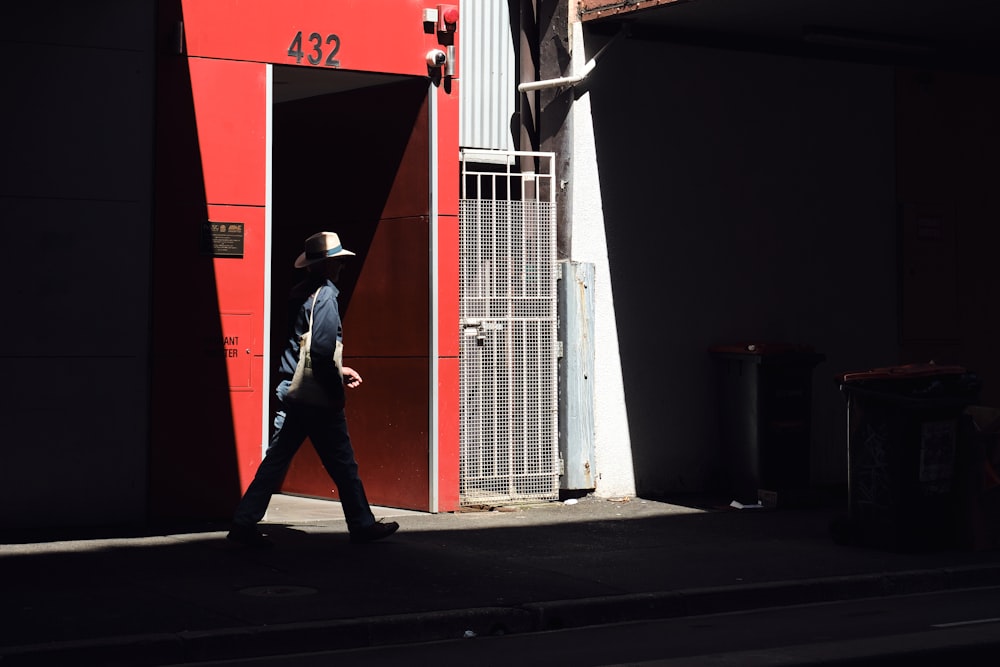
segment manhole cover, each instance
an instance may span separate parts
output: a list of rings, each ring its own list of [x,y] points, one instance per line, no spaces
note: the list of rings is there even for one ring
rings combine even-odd
[[[261,586],[242,589],[238,592],[245,595],[259,597],[294,597],[312,595],[318,593],[317,589],[300,586],[284,586],[277,585],[273,586]]]

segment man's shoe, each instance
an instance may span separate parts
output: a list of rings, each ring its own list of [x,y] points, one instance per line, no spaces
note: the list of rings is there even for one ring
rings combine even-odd
[[[390,536],[398,530],[399,526],[398,522],[384,522],[381,520],[365,528],[352,531],[350,537],[350,541],[355,544],[368,543]]]
[[[273,547],[273,542],[261,533],[259,531],[256,526],[238,526],[234,525],[228,534],[227,539],[246,547],[257,548],[266,548]]]

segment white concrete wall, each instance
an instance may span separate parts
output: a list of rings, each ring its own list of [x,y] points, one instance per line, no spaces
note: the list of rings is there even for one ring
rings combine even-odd
[[[813,345],[828,356],[814,374],[813,483],[846,480],[845,409],[833,378],[837,373],[897,362],[897,286],[893,132],[893,74],[890,68],[680,46],[627,39],[615,44],[603,56],[573,109],[575,139],[572,176],[573,260],[597,263],[596,423],[599,494],[616,495],[634,489],[641,495],[702,493],[722,486],[719,418],[709,345],[744,341],[781,341]],[[586,49],[592,55],[601,44],[597,40]]]
[[[601,195],[600,171],[597,167],[596,150],[589,95],[583,94],[574,104],[572,115],[572,173],[568,175],[569,185],[568,199],[572,226],[571,258],[576,261],[593,263],[595,267],[594,415],[596,480],[594,493],[601,497],[622,497],[634,495],[635,489],[630,434],[625,399],[615,311],[615,293],[611,277]],[[584,32],[576,22],[571,28],[574,73],[582,71],[587,58],[583,42]]]

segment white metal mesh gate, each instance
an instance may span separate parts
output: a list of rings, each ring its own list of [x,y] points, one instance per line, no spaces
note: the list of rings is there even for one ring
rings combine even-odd
[[[462,151],[462,192],[460,202],[460,310],[462,337],[460,365],[460,501],[462,505],[521,502],[559,498],[556,263],[555,258],[554,153],[501,152]],[[518,170],[518,164],[526,160],[536,165],[534,171]]]

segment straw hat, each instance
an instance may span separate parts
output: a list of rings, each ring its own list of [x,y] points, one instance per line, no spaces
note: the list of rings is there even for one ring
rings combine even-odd
[[[304,252],[299,255],[294,264],[295,268],[302,268],[329,258],[345,256],[355,256],[354,252],[344,249],[337,233],[329,232],[320,232],[306,239],[304,245]]]

